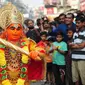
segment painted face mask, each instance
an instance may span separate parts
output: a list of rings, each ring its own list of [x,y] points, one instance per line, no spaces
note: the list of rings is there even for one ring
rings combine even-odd
[[[16,41],[20,39],[22,35],[23,32],[22,27],[20,24],[12,24],[8,26],[6,30],[7,34],[7,39],[11,41]]]

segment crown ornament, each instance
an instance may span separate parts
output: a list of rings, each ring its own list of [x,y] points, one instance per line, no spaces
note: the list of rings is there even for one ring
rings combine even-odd
[[[0,9],[0,27],[3,27],[1,28],[6,29],[10,24],[15,23],[23,24],[24,19],[23,16],[20,11],[17,10],[16,6],[12,5],[14,4],[9,3],[7,4],[1,8]]]

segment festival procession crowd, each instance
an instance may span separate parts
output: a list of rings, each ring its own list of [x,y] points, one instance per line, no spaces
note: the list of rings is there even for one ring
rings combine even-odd
[[[0,85],[31,85],[29,84],[33,81],[37,82],[38,81],[44,81],[43,85],[47,85],[45,84],[52,85],[85,85],[85,15],[81,12],[78,13],[77,16],[74,16],[74,14],[69,12],[70,13],[64,14],[65,13],[60,14],[57,18],[56,16],[53,21],[50,21],[48,17],[45,16],[41,18],[38,18],[35,23],[34,20],[29,19],[29,18],[24,20],[22,14],[18,11],[16,7],[10,3],[8,3],[0,9]],[[34,25],[36,24],[37,26]],[[27,53],[28,51],[28,55]]]

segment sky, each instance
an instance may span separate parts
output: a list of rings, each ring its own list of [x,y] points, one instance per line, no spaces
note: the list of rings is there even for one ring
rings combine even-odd
[[[37,7],[43,4],[43,0],[22,0],[24,4],[25,4],[32,7]]]

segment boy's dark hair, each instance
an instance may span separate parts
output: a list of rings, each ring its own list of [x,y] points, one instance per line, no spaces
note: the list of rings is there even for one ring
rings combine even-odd
[[[34,23],[34,21],[30,19],[26,19],[24,22],[25,25],[28,26],[28,22],[31,21]]]
[[[59,17],[64,16],[66,17],[67,16],[63,13],[62,12],[59,16]]]
[[[28,23],[29,19],[26,19],[24,22],[25,25],[28,26]]]
[[[41,19],[39,18],[35,21],[37,22],[37,26],[40,26],[42,24],[40,23]]]
[[[74,31],[71,27],[70,29],[67,29],[66,32],[71,31],[74,33]]]
[[[62,31],[58,31],[56,34],[56,36],[61,35],[63,38],[63,32]]]
[[[54,42],[55,41],[53,37],[51,36],[47,38],[47,42],[48,41]]]
[[[68,15],[72,15],[71,16],[74,20],[74,14],[72,13],[67,13],[66,16]]]
[[[48,35],[47,32],[44,31],[40,33],[40,36],[45,35],[47,36]]]
[[[79,16],[81,17],[77,17],[75,21],[85,22],[83,21],[85,21],[85,17]]]

